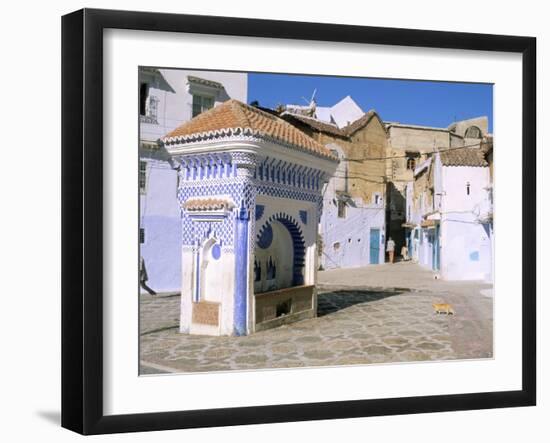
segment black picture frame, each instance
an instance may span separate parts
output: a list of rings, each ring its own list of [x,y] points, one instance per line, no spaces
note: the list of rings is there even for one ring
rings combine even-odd
[[[536,38],[525,37],[416,30],[219,17],[86,9],[63,16],[62,21],[62,426],[82,434],[97,434],[312,420],[525,406],[536,405],[536,61]],[[522,54],[522,126],[523,193],[522,214],[523,227],[522,288],[522,390],[445,395],[232,408],[106,416],[103,412],[103,337],[102,333],[103,239],[103,121],[103,31],[107,28],[324,41],[507,52]]]

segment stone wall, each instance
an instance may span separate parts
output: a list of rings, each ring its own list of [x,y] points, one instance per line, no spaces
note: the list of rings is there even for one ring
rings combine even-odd
[[[315,317],[316,302],[315,304],[315,288],[312,284],[305,286],[299,286],[258,294],[255,295],[255,331],[258,331],[278,326],[307,318]]]

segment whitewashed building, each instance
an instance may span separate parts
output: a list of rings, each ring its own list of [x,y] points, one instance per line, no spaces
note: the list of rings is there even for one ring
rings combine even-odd
[[[483,138],[487,136],[489,122],[487,116],[483,116],[455,122],[447,127],[434,127],[395,122],[385,122],[388,136],[387,170],[386,174],[388,183],[386,208],[387,212],[387,235],[392,237],[399,251],[402,245],[407,244],[406,233],[403,229],[403,225],[406,221],[405,191],[407,184],[414,181],[414,169],[436,151],[465,146],[479,146]]]
[[[313,118],[321,122],[333,125],[339,128],[343,128],[361,118],[365,113],[357,103],[348,95],[332,106],[318,106],[315,100],[315,92],[308,106],[291,104],[285,106],[285,111],[291,114],[300,115]]]
[[[183,122],[187,121],[204,111],[226,101],[231,97],[243,101],[247,100],[247,74],[209,71],[196,71],[139,67],[139,174],[140,214],[139,227],[140,253],[147,280],[142,282],[141,291],[168,292],[178,292],[181,287],[181,232],[180,209],[177,199],[177,167],[163,147],[157,143],[160,138]]]
[[[408,243],[411,256],[422,265],[438,272],[444,280],[492,280],[493,252],[493,220],[491,176],[485,150],[476,147],[443,150],[434,154],[414,170],[414,181],[407,185],[406,192]]]

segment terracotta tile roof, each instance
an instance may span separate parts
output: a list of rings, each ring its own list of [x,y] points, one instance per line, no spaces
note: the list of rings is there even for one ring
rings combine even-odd
[[[329,150],[281,118],[235,100],[231,99],[205,112],[186,122],[160,139],[165,144],[192,142],[204,139],[234,135],[255,136],[261,137],[294,147],[312,154],[333,160],[337,160]]]
[[[295,122],[299,122],[304,124],[308,126],[317,131],[326,133],[342,137],[346,137],[346,133],[339,128],[335,125],[331,124],[318,120],[314,118],[301,115],[289,113],[285,113],[280,116],[291,123]]]
[[[488,165],[482,150],[478,148],[461,148],[457,149],[452,149],[445,151],[441,151],[440,154],[441,161],[444,166],[462,166],[483,167]]]
[[[346,138],[348,138],[367,124],[376,114],[375,110],[370,110],[361,117],[343,128],[339,128],[335,125],[321,121],[311,117],[289,113],[282,114],[282,117],[292,123],[298,121],[308,126],[317,131],[321,132]]]
[[[188,200],[182,205],[185,210],[192,211],[210,211],[228,209],[232,209],[234,205],[229,201],[224,199],[208,198],[204,198],[202,199],[192,199]]]

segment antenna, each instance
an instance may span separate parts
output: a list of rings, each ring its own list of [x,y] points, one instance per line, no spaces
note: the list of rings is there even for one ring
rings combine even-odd
[[[313,105],[315,102],[315,98],[317,90],[318,89],[314,89],[313,93],[310,100],[309,100],[302,96],[302,99],[309,105]]]

